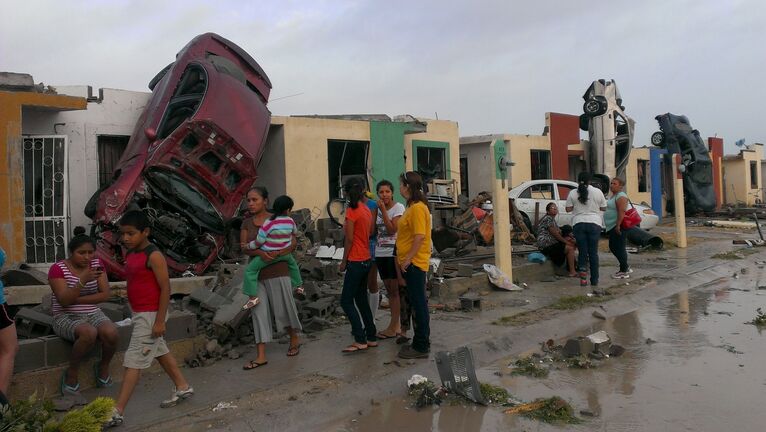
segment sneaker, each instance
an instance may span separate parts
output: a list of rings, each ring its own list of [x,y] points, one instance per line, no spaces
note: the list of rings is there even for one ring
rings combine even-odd
[[[160,406],[162,408],[167,408],[176,406],[179,402],[192,396],[193,396],[194,392],[193,388],[190,385],[187,389],[183,390],[178,390],[174,388],[171,398],[163,401]]]
[[[429,351],[419,351],[415,349],[410,345],[404,345],[400,350],[398,354],[399,357],[405,359],[427,359],[429,356]]]
[[[630,277],[629,272],[622,272],[618,271],[612,275],[612,278],[617,279],[626,279]]]
[[[588,278],[587,280],[588,274],[585,272],[581,272],[579,273],[580,281],[580,286],[587,286],[588,284]]]
[[[633,273],[633,269],[629,267],[626,273]]]
[[[114,427],[122,425],[124,421],[124,416],[121,414],[119,412],[116,408],[113,408],[112,414],[111,417],[104,425],[105,428]]]

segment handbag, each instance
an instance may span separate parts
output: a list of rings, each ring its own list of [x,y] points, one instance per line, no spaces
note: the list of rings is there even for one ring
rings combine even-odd
[[[635,208],[629,198],[629,201],[631,207],[625,211],[623,219],[620,226],[621,230],[629,230],[641,224],[641,218],[638,212]]]

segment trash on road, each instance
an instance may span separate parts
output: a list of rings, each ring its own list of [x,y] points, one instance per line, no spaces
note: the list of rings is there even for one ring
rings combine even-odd
[[[222,411],[228,409],[234,409],[238,408],[238,407],[230,402],[222,402],[224,401],[220,402],[214,407],[212,409],[213,412],[217,412]]]
[[[512,282],[508,276],[497,267],[491,264],[484,264],[483,267],[484,270],[487,274],[491,283],[496,287],[502,289],[510,291],[520,291],[524,289],[522,288]]]

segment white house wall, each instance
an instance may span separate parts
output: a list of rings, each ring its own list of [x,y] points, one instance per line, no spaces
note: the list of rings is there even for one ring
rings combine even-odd
[[[22,133],[26,135],[66,135],[68,139],[69,187],[69,204],[72,228],[79,225],[87,227],[91,221],[83,212],[86,203],[98,188],[99,173],[97,140],[99,135],[111,135],[130,136],[141,113],[149,100],[151,93],[111,89],[101,89],[103,100],[88,101],[87,110],[55,113],[38,110],[24,110],[22,117]],[[88,86],[61,86],[56,88],[59,94],[65,94],[73,96],[90,97]]]

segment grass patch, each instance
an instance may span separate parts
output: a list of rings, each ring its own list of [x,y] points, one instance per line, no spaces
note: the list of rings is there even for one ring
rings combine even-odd
[[[758,252],[755,248],[748,248],[744,249],[740,249],[735,251],[731,251],[718,253],[713,255],[712,258],[727,260],[736,260],[745,258],[746,256],[754,254]]]
[[[494,325],[503,325],[510,326],[527,323],[529,319],[529,317],[534,315],[538,311],[535,310],[531,311],[522,312],[518,314],[501,317],[491,323]]]
[[[520,414],[533,419],[553,424],[577,424],[582,421],[574,416],[574,411],[571,405],[560,397],[555,396],[550,398],[541,398],[529,403],[519,405],[504,411],[507,414]]]
[[[757,314],[756,317],[752,320],[747,323],[750,324],[758,326],[766,326],[766,313],[764,313],[760,307],[756,310]]]
[[[511,373],[513,375],[524,375],[539,378],[547,377],[549,373],[549,369],[540,365],[539,361],[532,357],[527,357],[518,359],[514,363],[514,368]]]
[[[589,297],[585,295],[578,295],[574,296],[568,296],[559,298],[559,299],[549,307],[559,310],[575,310],[594,303],[601,303],[603,299],[596,297]]]
[[[488,405],[498,405],[507,404],[510,397],[510,395],[505,388],[486,383],[480,383],[480,390],[482,395],[484,399]]]

